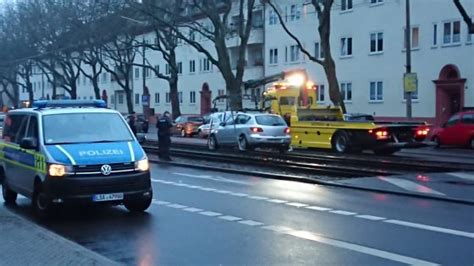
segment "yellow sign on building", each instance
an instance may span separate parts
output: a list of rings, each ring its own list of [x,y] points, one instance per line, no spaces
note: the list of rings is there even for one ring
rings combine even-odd
[[[415,73],[405,73],[404,76],[404,91],[407,92],[416,92],[417,90],[418,83],[417,74]]]

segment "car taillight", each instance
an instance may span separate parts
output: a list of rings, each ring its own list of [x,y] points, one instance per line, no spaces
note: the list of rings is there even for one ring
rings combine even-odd
[[[369,130],[369,133],[374,135],[378,140],[387,139],[389,138],[389,132],[385,129],[377,129],[375,130]]]
[[[429,128],[421,127],[423,128],[418,128],[416,131],[416,136],[419,137],[425,137],[427,136],[429,132]]]
[[[290,128],[285,128],[284,131],[285,134],[290,134],[291,131]]]
[[[250,130],[252,133],[258,133],[263,132],[263,129],[258,127],[251,127]]]

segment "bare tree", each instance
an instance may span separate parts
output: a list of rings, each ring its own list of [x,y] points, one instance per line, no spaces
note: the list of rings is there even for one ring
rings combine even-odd
[[[470,15],[468,14],[460,0],[453,0],[454,3],[456,7],[460,13],[468,28],[470,34],[474,34],[474,23]]]
[[[148,13],[158,24],[172,28],[178,37],[202,54],[214,65],[219,69],[225,82],[226,86],[231,108],[238,110],[242,109],[242,93],[243,81],[246,64],[246,55],[249,39],[254,23],[253,12],[256,5],[256,0],[190,0],[186,1],[174,1],[175,6],[179,8],[171,9],[164,8],[158,4],[154,6],[162,12]],[[237,57],[233,59],[227,45],[227,41],[231,37],[237,38],[238,44],[236,51]],[[201,35],[205,41],[196,40],[194,33]],[[236,12],[235,20],[231,20],[230,16],[232,12]],[[208,49],[204,42],[210,42],[213,47]],[[190,10],[184,13],[183,10]]]
[[[303,45],[297,36],[291,32],[291,31],[287,26],[279,8],[272,0],[265,0],[275,12],[278,17],[280,23],[286,34],[292,38],[296,43],[301,51],[312,61],[322,66],[325,72],[328,81],[330,98],[333,104],[341,107],[344,113],[346,112],[345,105],[341,93],[336,71],[336,66],[331,51],[330,37],[331,23],[331,9],[334,3],[334,0],[310,0],[315,9],[318,17],[318,33],[320,37],[321,49],[324,54],[324,59],[320,59],[318,55],[311,54]]]

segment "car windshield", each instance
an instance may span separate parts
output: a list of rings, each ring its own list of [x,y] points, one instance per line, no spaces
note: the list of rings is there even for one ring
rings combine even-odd
[[[55,114],[43,116],[44,142],[49,145],[56,144],[92,143],[107,142],[129,141],[133,140],[132,134],[119,114],[111,113],[72,113],[67,114]]]
[[[256,116],[256,120],[257,124],[267,126],[285,126],[286,124],[284,120],[281,117],[273,115],[259,115],[261,116]]]
[[[203,118],[201,117],[190,117],[189,116],[188,121],[193,122],[197,122],[201,123],[203,122]]]

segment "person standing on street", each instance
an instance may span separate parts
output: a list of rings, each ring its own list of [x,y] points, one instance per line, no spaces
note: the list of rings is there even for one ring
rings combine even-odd
[[[161,160],[171,161],[171,159],[169,155],[169,151],[171,143],[171,134],[170,130],[173,126],[173,123],[170,117],[170,113],[166,110],[163,115],[159,118],[157,125],[158,131],[159,156]]]
[[[133,111],[129,117],[128,122],[130,127],[132,131],[135,136],[137,135],[137,122],[136,113],[134,112]]]

